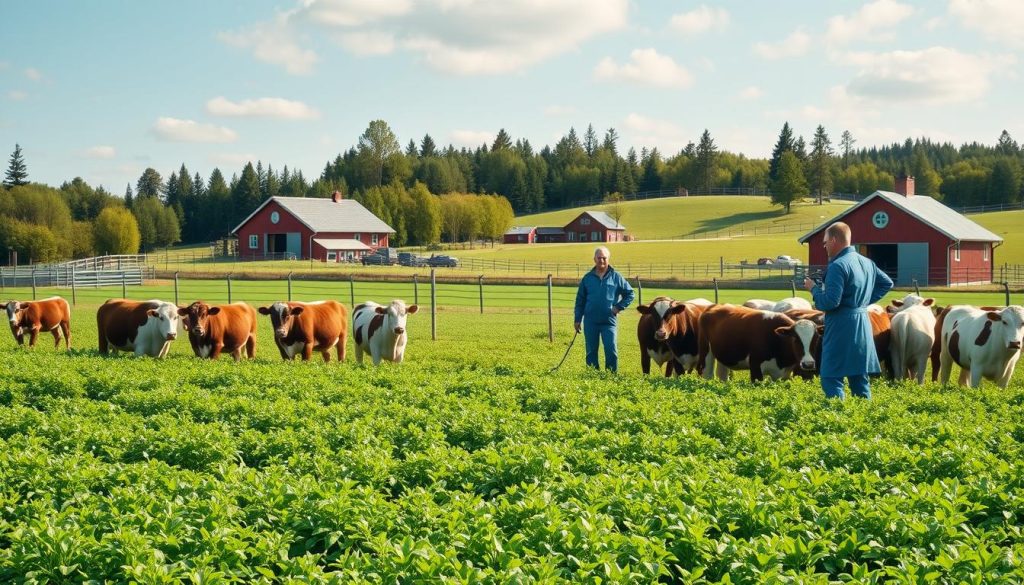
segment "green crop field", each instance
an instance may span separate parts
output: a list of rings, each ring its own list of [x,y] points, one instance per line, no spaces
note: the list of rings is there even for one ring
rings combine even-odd
[[[1019,372],[1007,390],[876,382],[872,401],[827,402],[815,383],[790,381],[752,386],[741,378],[727,383],[639,375],[634,310],[624,313],[620,331],[621,375],[585,370],[580,339],[562,369],[551,373],[571,341],[571,288],[556,289],[555,342],[547,341],[546,291],[540,287],[489,287],[485,314],[477,313],[475,287],[450,285],[438,293],[437,341],[430,341],[430,312],[411,315],[406,363],[375,368],[352,363],[282,362],[272,348],[270,325],[261,320],[256,361],[193,359],[182,336],[166,361],[96,355],[95,307],[111,290],[81,296],[73,314],[73,352],[54,351],[47,336],[34,351],[17,348],[9,335],[0,344],[0,582],[279,583],[527,583],[776,582],[1017,583],[1024,580],[1024,488],[1024,376]],[[284,296],[283,282],[239,282],[232,295],[257,305]],[[356,283],[358,298],[412,297],[409,285]],[[181,281],[182,303],[194,296],[222,300],[226,283]],[[346,292],[303,281],[292,288],[296,298],[348,298]],[[134,298],[169,297],[164,285],[128,291]],[[998,302],[998,296],[940,297],[938,302]],[[722,291],[725,300],[743,300],[751,291]]]

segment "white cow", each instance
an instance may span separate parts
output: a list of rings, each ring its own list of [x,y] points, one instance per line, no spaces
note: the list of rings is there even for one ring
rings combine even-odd
[[[985,311],[968,305],[950,307],[945,314],[940,335],[941,342],[940,361],[940,381],[945,384],[949,381],[951,367],[954,362],[961,367],[960,384],[964,386],[969,375],[971,388],[978,388],[983,377],[993,381],[1002,388],[1006,388],[1013,375],[1016,364],[1020,356],[1022,343],[1024,339],[1024,307],[1013,305],[997,311]]]
[[[776,302],[772,310],[776,312],[785,312],[794,309],[810,310],[813,308],[809,300],[798,297],[788,297]]]
[[[172,341],[176,338],[177,331],[180,320],[177,308],[174,304],[158,300],[138,301],[119,299],[112,299],[105,302],[97,311],[97,320],[99,340],[99,350],[101,354],[114,353],[118,351],[133,352],[137,356],[165,357]]]
[[[925,372],[935,338],[936,318],[931,307],[934,302],[934,298],[925,298],[915,295],[908,295],[902,300],[893,300],[892,304],[895,311],[891,318],[891,335],[890,352],[895,380],[916,378],[919,384],[924,382]]]
[[[760,310],[773,310],[777,302],[763,299],[749,299],[741,305],[745,307]]]
[[[690,299],[684,302],[694,305],[706,307],[709,307],[715,304],[715,303],[707,299],[700,297]]]
[[[406,306],[402,300],[393,300],[389,305],[383,306],[371,301],[358,305],[353,312],[353,324],[356,358],[357,362],[361,363],[364,352],[369,353],[375,366],[383,359],[397,363],[402,363],[407,342],[406,323],[408,314],[417,313],[418,305]]]

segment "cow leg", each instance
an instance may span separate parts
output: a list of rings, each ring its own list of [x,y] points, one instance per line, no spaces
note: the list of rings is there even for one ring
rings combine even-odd
[[[970,376],[971,370],[967,368],[961,367],[959,378],[958,380],[960,385],[963,386],[967,385],[969,376]]]
[[[355,355],[357,363],[362,363],[363,359],[363,350],[361,345],[357,343],[355,346]]]
[[[56,327],[50,331],[54,338],[55,349],[59,349],[61,339],[61,335],[59,327]]]
[[[29,348],[34,348],[36,344],[38,336],[39,330],[37,327],[33,327],[30,330]]]
[[[302,361],[308,361],[311,359],[314,345],[315,341],[313,340],[307,339],[304,344],[302,350]]]
[[[109,350],[108,347],[108,341],[105,336],[104,332],[101,327],[101,329],[98,333],[98,350],[101,355],[108,355]]]
[[[940,355],[939,380],[943,385],[948,384],[951,372],[952,362],[952,357],[949,353],[948,348],[948,343],[943,345]]]
[[[758,360],[756,362],[752,357],[749,362],[749,369],[751,382],[754,383],[761,381],[763,379],[764,375],[762,371],[762,362]]]
[[[255,335],[251,334],[247,340],[245,345],[246,349],[246,354],[247,358],[252,359],[255,357],[255,348],[256,342]]]
[[[918,357],[916,367],[916,372],[915,372],[918,384],[923,384],[924,382],[928,360],[928,355],[923,355]]]
[[[61,321],[60,326],[64,339],[66,347],[66,350],[70,350],[71,335],[70,326],[68,321]]]
[[[730,368],[720,361],[717,361],[714,365],[711,371],[715,374],[717,374],[717,377],[720,381],[725,382],[729,380]]]
[[[209,357],[213,360],[217,360],[220,356],[222,352],[224,345],[223,343],[214,343],[211,350]]]
[[[381,352],[380,352],[376,350],[372,350],[371,353],[372,358],[374,366],[380,365],[379,364],[382,358]]]
[[[982,379],[982,367],[978,367],[972,369],[970,373],[970,388],[977,388],[980,386]]]
[[[643,375],[648,375],[650,372],[650,366],[651,360],[650,356],[645,348],[641,345],[640,352],[641,350],[641,367]]]
[[[665,367],[665,377],[671,377],[674,371],[674,366],[675,360],[671,359],[666,362]]]
[[[340,363],[345,361],[347,346],[347,335],[341,335],[338,340],[336,346],[337,358]]]
[[[243,352],[242,347],[238,347],[231,352],[231,354],[235,362],[237,363],[241,361],[242,354]]]

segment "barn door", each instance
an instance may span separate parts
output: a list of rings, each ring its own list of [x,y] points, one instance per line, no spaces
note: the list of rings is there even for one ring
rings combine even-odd
[[[928,266],[928,258],[929,248],[927,243],[900,243],[898,247],[898,271],[897,284],[903,286],[911,286],[915,278],[920,286],[927,286],[929,281]]]
[[[289,232],[287,235],[287,253],[294,254],[294,258],[302,258],[301,241],[301,234],[297,232]]]

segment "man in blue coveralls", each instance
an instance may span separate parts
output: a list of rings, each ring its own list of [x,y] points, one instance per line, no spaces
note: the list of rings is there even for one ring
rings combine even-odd
[[[631,304],[634,298],[634,292],[628,281],[609,265],[610,251],[602,245],[595,250],[594,259],[594,268],[583,276],[579,285],[575,303],[575,329],[578,334],[582,327],[585,339],[586,355],[586,365],[598,369],[598,350],[599,340],[605,347],[605,368],[613,372],[617,372],[617,315]]]
[[[872,330],[866,307],[882,298],[893,286],[892,280],[869,259],[857,253],[851,245],[851,230],[847,224],[837,221],[827,228],[824,235],[824,246],[830,259],[822,284],[805,277],[804,286],[812,295],[816,308],[824,312],[825,327],[823,336],[820,375],[823,390],[828,398],[844,398],[844,376],[848,379],[852,395],[870,399],[869,374],[880,373],[880,366],[873,340]]]

